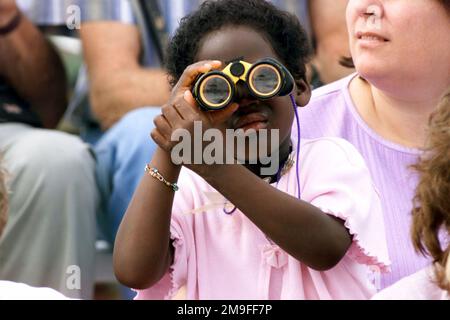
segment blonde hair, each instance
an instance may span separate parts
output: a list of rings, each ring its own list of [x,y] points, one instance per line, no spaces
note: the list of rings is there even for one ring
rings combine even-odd
[[[415,249],[425,255],[429,255],[433,258],[437,283],[439,287],[450,292],[450,243],[441,243],[439,233],[444,227],[447,238],[450,234],[450,112],[450,89],[441,100],[440,104],[430,119],[427,146],[426,150],[419,163],[413,167],[420,173],[420,180],[415,193],[413,213],[412,237]]]
[[[6,175],[7,177],[6,170],[3,168],[1,158],[0,156],[0,238],[2,233],[2,232],[6,224],[8,207],[8,190],[6,184]]]

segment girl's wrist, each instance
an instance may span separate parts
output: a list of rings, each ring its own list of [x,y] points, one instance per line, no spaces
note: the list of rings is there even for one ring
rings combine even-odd
[[[177,181],[181,169],[181,165],[176,165],[172,162],[170,154],[158,146],[149,165],[149,166],[158,169],[162,173],[167,180],[175,182]]]

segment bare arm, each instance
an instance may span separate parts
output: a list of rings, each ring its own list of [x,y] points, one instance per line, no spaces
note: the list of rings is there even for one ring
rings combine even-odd
[[[170,89],[165,72],[160,69],[154,69],[144,68],[139,65],[139,57],[141,50],[141,43],[137,26],[116,22],[103,21],[101,22],[91,22],[82,24],[81,37],[83,43],[85,60],[87,64],[91,86],[90,91],[90,98],[94,114],[99,120],[103,129],[108,129],[126,113],[134,109],[145,106],[160,106],[166,102],[169,96]]]
[[[15,30],[4,36],[0,36],[0,74],[17,92],[22,98],[30,103],[32,110],[38,114],[45,128],[55,128],[64,113],[67,106],[67,94],[66,79],[62,63],[57,53],[43,35],[26,17],[22,16],[20,24]],[[17,14],[18,10],[14,0],[0,0],[0,26],[4,26]]]
[[[169,231],[174,192],[164,184],[148,175],[144,175],[131,201],[116,237],[113,260],[115,275],[120,282],[132,288],[139,289],[147,288],[156,283],[167,271],[172,261],[172,253],[170,249],[170,235]],[[173,165],[167,153],[158,147],[152,160],[151,165],[160,171],[168,181],[177,181],[180,170],[179,166]]]
[[[170,234],[169,230],[174,194],[172,190],[162,183],[149,175],[144,175],[132,199],[118,231],[114,247],[114,255],[113,259],[115,275],[120,282],[132,288],[139,289],[145,289],[156,283],[166,272],[172,262],[172,253],[170,249]],[[169,181],[177,181],[181,167],[173,165],[168,154],[164,151],[158,148],[153,157],[151,165],[164,173],[164,177]]]

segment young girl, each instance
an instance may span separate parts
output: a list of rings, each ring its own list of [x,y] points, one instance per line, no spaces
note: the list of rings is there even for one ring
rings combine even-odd
[[[306,36],[295,17],[279,10],[264,0],[223,0],[205,2],[196,12],[184,19],[170,45],[167,65],[174,86],[170,100],[162,109],[162,114],[154,120],[156,127],[151,136],[159,146],[131,202],[119,229],[114,250],[114,266],[117,279],[126,285],[140,290],[137,299],[173,298],[182,287],[186,299],[367,299],[375,292],[368,280],[369,270],[387,271],[388,262],[380,203],[363,160],[351,145],[342,140],[329,138],[300,141],[297,124],[292,127],[296,113],[294,98],[298,105],[305,106],[311,94],[305,79],[305,63],[308,51]],[[170,155],[175,143],[171,141],[172,132],[181,128],[193,134],[196,120],[204,128],[255,130],[278,129],[280,141],[278,149],[280,168],[274,176],[261,175],[259,165],[184,164],[184,168],[173,163]],[[290,96],[277,96],[265,101],[254,98],[242,83],[237,83],[242,94],[228,108],[212,112],[202,111],[194,100],[191,89],[198,76],[213,69],[220,70],[236,58],[251,63],[267,58],[275,59],[285,65],[295,80],[295,88]],[[269,136],[267,146],[277,143]]]
[[[416,167],[420,174],[420,181],[417,188],[415,198],[415,206],[413,212],[412,237],[416,250],[432,257],[434,265],[401,280],[392,286],[382,291],[373,298],[376,299],[450,299],[450,245],[448,236],[450,235],[450,131],[450,90],[448,90],[430,121],[429,130],[428,147],[426,152]]]

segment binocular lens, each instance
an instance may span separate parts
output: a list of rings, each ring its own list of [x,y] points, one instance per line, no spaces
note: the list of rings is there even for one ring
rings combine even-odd
[[[231,87],[228,81],[224,77],[217,75],[212,75],[203,81],[200,87],[200,93],[202,97],[202,100],[212,107],[222,107],[224,103],[227,103],[231,96]]]
[[[281,83],[281,79],[280,75],[278,71],[275,67],[268,65],[260,65],[253,69],[249,77],[250,86],[252,87],[253,91],[262,96],[271,96],[276,94],[280,87]]]

